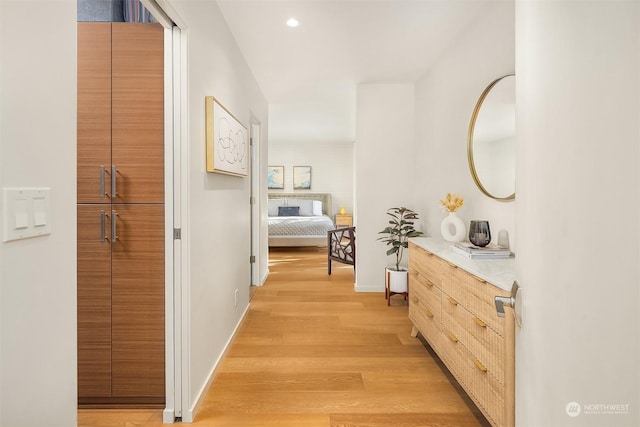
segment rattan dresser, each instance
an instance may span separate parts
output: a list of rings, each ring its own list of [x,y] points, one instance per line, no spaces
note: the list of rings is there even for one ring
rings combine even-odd
[[[505,317],[497,317],[494,296],[510,296],[505,289],[513,273],[513,260],[470,260],[448,251],[448,244],[434,239],[420,238],[411,240],[409,247],[409,316],[414,325],[411,335],[416,336],[420,332],[474,402],[494,427],[514,427],[514,391],[514,318],[510,310]],[[498,278],[499,287],[492,283],[493,275]],[[481,277],[468,271],[480,272]]]

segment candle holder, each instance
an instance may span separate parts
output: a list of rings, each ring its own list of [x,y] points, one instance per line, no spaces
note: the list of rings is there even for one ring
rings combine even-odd
[[[476,246],[481,247],[485,247],[490,243],[491,239],[491,235],[490,231],[489,222],[484,220],[470,220],[469,234],[469,238],[470,242]]]

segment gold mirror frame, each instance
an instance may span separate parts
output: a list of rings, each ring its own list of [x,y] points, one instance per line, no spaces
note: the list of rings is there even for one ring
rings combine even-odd
[[[515,76],[515,74],[508,74],[496,79],[487,86],[480,96],[476,104],[471,118],[468,132],[467,151],[468,161],[471,174],[475,183],[482,193],[491,198],[500,201],[510,201],[515,199],[515,192],[508,196],[504,197],[498,197],[492,194],[487,190],[478,177],[474,162],[473,151],[473,138],[476,121],[483,103],[485,99],[496,84],[497,85],[503,79],[511,76]]]

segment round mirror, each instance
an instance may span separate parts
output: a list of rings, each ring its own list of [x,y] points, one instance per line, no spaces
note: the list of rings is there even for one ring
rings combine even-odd
[[[506,201],[515,199],[515,75],[507,75],[492,82],[483,92],[477,102],[470,121],[468,137],[468,160],[471,173],[478,188],[486,195],[497,200]]]

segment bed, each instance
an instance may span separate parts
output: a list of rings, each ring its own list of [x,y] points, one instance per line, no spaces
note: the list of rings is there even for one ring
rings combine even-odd
[[[327,246],[327,232],[335,228],[332,217],[331,193],[269,193],[268,221],[269,237],[269,247]]]

